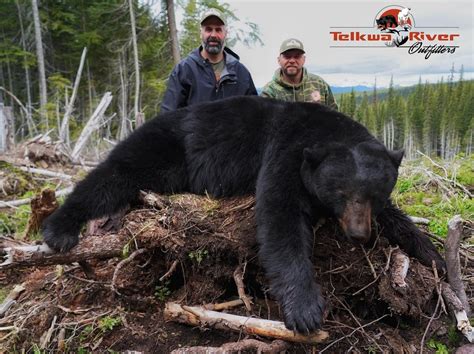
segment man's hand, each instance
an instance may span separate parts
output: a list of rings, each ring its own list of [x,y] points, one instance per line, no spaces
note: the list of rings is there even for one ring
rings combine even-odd
[[[321,101],[321,97],[320,92],[316,90],[317,91],[312,92],[311,94],[312,102],[319,102]]]

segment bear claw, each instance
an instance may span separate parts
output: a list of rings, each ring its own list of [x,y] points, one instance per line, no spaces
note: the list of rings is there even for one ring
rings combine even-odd
[[[320,329],[322,327],[325,302],[323,297],[320,291],[319,286],[315,286],[313,291],[301,291],[300,295],[294,298],[294,301],[285,305],[284,310],[285,326],[290,330],[303,334],[308,334]]]

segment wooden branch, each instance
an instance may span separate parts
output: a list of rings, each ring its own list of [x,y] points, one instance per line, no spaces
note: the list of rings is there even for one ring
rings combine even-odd
[[[0,268],[42,266],[58,264],[66,264],[93,259],[104,259],[121,256],[123,247],[127,244],[127,240],[115,234],[109,234],[99,237],[89,237],[82,239],[80,243],[70,251],[65,253],[55,253],[45,244],[28,246],[8,247],[3,249],[5,261],[0,264]]]
[[[161,205],[162,210],[145,209],[132,211],[119,234],[113,231],[107,231],[99,236],[100,231],[96,230],[93,235],[81,238],[79,244],[67,253],[57,254],[50,254],[51,250],[44,246],[33,245],[28,247],[6,244],[0,238],[0,263],[2,252],[5,260],[0,267],[18,267],[39,266],[55,264],[68,264],[74,262],[86,261],[95,258],[104,259],[122,255],[122,249],[127,246],[132,239],[137,248],[152,249],[156,248],[165,249],[176,254],[175,259],[179,259],[180,252],[185,252],[185,233],[204,232],[214,242],[221,244],[222,238],[240,247],[243,253],[252,252],[251,249],[255,243],[254,215],[248,203],[252,198],[238,198],[219,201],[220,206],[211,216],[207,210],[210,201],[207,197],[184,194],[172,196],[173,198],[157,196],[153,203],[158,209]],[[168,220],[172,210],[177,220]],[[142,225],[141,220],[148,220],[147,225]]]
[[[412,216],[408,216],[410,220],[414,223],[419,224],[428,225],[430,221],[429,219],[420,217]]]
[[[4,88],[5,87],[0,86],[0,90],[3,91],[15,100],[15,101],[23,111],[27,117],[29,113],[27,109],[26,108],[18,98],[11,92]],[[37,112],[39,111],[35,110],[33,107],[29,107]],[[35,129],[35,134],[36,132],[36,127],[34,127]]]
[[[457,327],[463,334],[471,343],[474,341],[474,328],[470,324],[469,318],[465,310],[463,305],[458,297],[451,287],[446,282],[442,282],[442,294],[449,308],[455,316],[457,321]]]
[[[21,285],[17,285],[11,290],[9,294],[0,305],[0,317],[2,317],[8,310],[13,304],[15,304],[16,300],[19,296],[25,289],[25,288],[22,283]]]
[[[236,299],[238,300],[232,300],[227,302],[214,304],[206,304],[202,306],[207,310],[219,311],[224,310],[243,305],[245,303],[240,299]]]
[[[223,344],[221,347],[207,347],[199,346],[175,349],[170,353],[173,354],[226,354],[246,352],[265,353],[284,353],[289,348],[289,344],[280,340],[275,340],[269,344],[253,339],[247,339],[236,342]]]
[[[73,161],[78,161],[80,155],[87,141],[91,134],[99,128],[102,124],[104,114],[106,110],[111,102],[113,97],[110,92],[106,92],[102,98],[99,104],[93,114],[88,121],[82,131],[74,147],[73,151],[71,155]]]
[[[321,331],[308,335],[301,335],[287,329],[282,322],[246,317],[206,310],[202,307],[196,306],[191,307],[170,302],[166,304],[164,314],[165,320],[178,322],[196,326],[209,326],[218,329],[228,331],[243,332],[249,335],[254,335],[285,340],[285,341],[309,344],[315,344],[323,342],[328,338],[329,334],[325,331]]]
[[[239,296],[239,298],[243,301],[248,312],[249,313],[252,311],[251,302],[250,298],[246,295],[245,290],[245,288],[243,280],[243,266],[240,264],[235,270],[233,274],[234,280],[236,284]]]
[[[19,166],[18,168],[23,171],[29,173],[34,174],[38,174],[42,175],[61,179],[69,181],[73,178],[73,176],[67,175],[62,173],[51,171],[44,169],[34,168],[26,166]]]
[[[18,200],[6,201],[0,201],[0,208],[10,207],[13,208],[30,203],[34,197],[30,197],[32,198],[27,198]],[[55,192],[55,196],[57,197],[66,195],[71,193],[73,189],[73,185],[69,187],[65,188]]]
[[[174,272],[179,262],[177,261],[179,260],[174,260],[168,271],[162,276],[159,279],[160,283],[161,282],[172,275]]]
[[[111,287],[112,292],[114,292],[119,295],[121,295],[116,286],[117,280],[118,275],[120,270],[127,264],[134,260],[135,258],[144,253],[148,250],[144,249],[139,249],[135,251],[129,256],[118,263],[114,271],[112,280]]]
[[[445,257],[447,269],[447,275],[449,283],[451,287],[458,297],[463,305],[464,309],[469,316],[471,312],[468,300],[461,277],[461,270],[459,252],[461,238],[463,226],[462,225],[463,221],[459,215],[455,215],[448,223],[448,233],[445,245]]]
[[[72,113],[80,81],[85,60],[87,51],[87,47],[84,47],[81,57],[79,67],[76,76],[72,94],[70,101],[66,108],[66,111],[63,118],[60,129],[59,134],[59,138],[64,142],[68,143],[69,139],[68,134],[69,118]]]

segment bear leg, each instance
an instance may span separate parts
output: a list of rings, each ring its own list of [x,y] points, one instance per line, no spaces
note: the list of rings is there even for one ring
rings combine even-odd
[[[443,271],[447,268],[444,260],[439,253],[434,245],[427,236],[423,234],[411,220],[398,208],[390,202],[377,217],[377,222],[381,230],[381,235],[387,238],[391,244],[399,245],[409,255],[419,260],[425,265],[431,267],[433,259],[439,271]]]
[[[281,176],[273,185],[260,176],[257,186],[257,236],[260,246],[259,257],[270,283],[270,290],[282,306],[285,324],[288,329],[306,334],[321,328],[325,303],[320,286],[316,283],[311,258],[312,243],[311,210],[310,203],[299,178],[294,179]],[[282,169],[288,167],[283,165]]]
[[[75,188],[71,195],[66,199],[65,203],[43,222],[42,229],[43,238],[50,247],[57,251],[66,252],[77,244],[79,233],[84,223],[90,220],[115,213],[137,198],[140,189],[151,190],[158,193],[173,192],[180,192],[187,189],[187,176],[184,149],[182,143],[182,137],[178,136],[172,128],[179,123],[170,119],[153,120],[144,125],[116,147],[110,154],[108,158],[95,169],[82,181]]]

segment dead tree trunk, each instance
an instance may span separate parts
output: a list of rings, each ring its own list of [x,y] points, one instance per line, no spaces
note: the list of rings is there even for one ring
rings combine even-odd
[[[74,86],[71,98],[66,108],[66,111],[63,118],[60,129],[59,134],[59,138],[64,142],[69,142],[68,132],[69,120],[71,114],[73,110],[75,101],[77,94],[84,64],[87,52],[87,48],[85,47],[82,54],[80,61],[79,67],[76,76]]]
[[[42,41],[41,26],[39,15],[37,0],[32,0],[32,7],[34,23],[35,34],[36,50],[37,56],[39,77],[40,95],[40,105],[41,113],[45,130],[49,129],[46,111],[47,97],[47,87],[46,82],[45,63],[43,45]]]
[[[131,23],[132,40],[133,48],[134,59],[135,75],[135,85],[134,108],[134,117],[135,121],[140,118],[138,117],[140,113],[139,101],[140,97],[140,68],[138,52],[137,38],[136,31],[135,16],[133,6],[133,1],[129,0],[129,7]]]
[[[169,30],[170,34],[172,53],[174,63],[177,64],[180,60],[179,42],[178,39],[176,22],[175,18],[174,5],[174,0],[167,0],[167,13]]]

